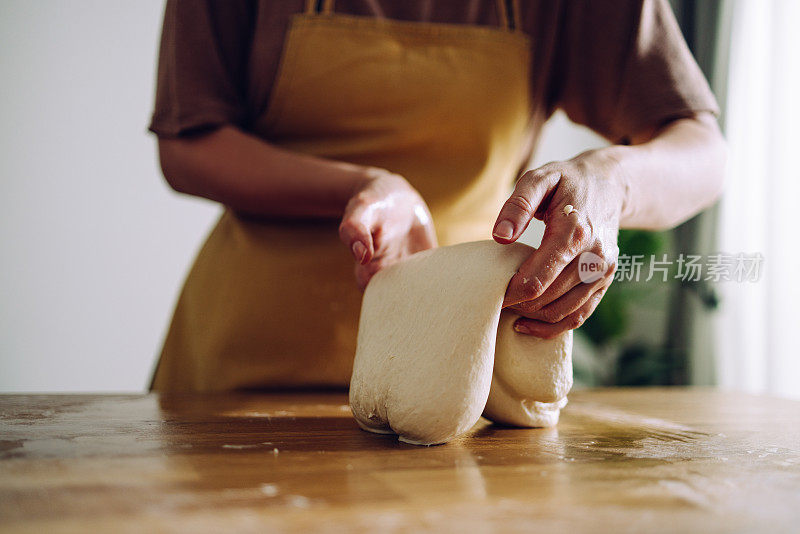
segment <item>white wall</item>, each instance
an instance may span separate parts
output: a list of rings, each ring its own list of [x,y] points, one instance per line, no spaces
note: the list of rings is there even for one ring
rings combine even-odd
[[[144,387],[183,273],[217,209],[208,203],[180,198],[170,193],[158,174],[153,138],[146,133],[153,92],[154,69],[162,8],[161,1],[86,0],[58,1],[3,0],[0,4],[0,211],[0,391],[140,390]]]
[[[185,272],[219,210],[213,204],[174,195],[162,181],[157,167],[154,138],[146,132],[152,101],[155,62],[162,7],[161,1],[85,0],[5,0],[0,3],[0,215],[0,391],[128,391],[144,389]],[[537,162],[562,158],[602,142],[590,132],[570,126],[562,115],[548,127]]]

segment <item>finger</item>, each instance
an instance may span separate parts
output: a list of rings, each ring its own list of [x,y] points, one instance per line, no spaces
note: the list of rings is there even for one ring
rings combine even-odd
[[[545,168],[526,172],[518,181],[512,194],[501,209],[494,227],[493,236],[496,241],[502,244],[506,244],[516,241],[525,230],[549,194],[556,187],[561,173],[549,171]]]
[[[362,291],[366,288],[368,284],[374,275],[383,268],[391,264],[391,262],[389,262],[384,259],[377,258],[366,264],[357,264],[355,268],[356,281]]]
[[[355,269],[355,274],[356,282],[360,290],[364,291],[368,284],[372,276],[372,273],[366,269],[364,265],[356,264]]]
[[[547,316],[540,317],[534,313],[547,308],[552,304],[561,300],[567,294],[574,291],[573,295],[580,294],[590,294],[605,284],[611,283],[616,265],[615,260],[608,260],[601,256],[602,252],[599,248],[595,247],[597,253],[584,251],[571,261],[544,292],[541,296],[529,301],[521,302],[510,307],[521,315],[536,319],[540,319],[555,322],[564,317],[554,320],[548,320]]]
[[[594,292],[589,299],[575,311],[560,321],[552,323],[521,317],[515,321],[514,328],[517,332],[546,339],[550,339],[570,330],[580,327],[596,308],[605,293],[607,286]]]
[[[430,218],[428,218],[425,224],[414,225],[410,233],[411,240],[408,240],[407,251],[409,255],[424,250],[437,247],[438,246],[438,242],[435,230],[432,222]]]
[[[537,310],[530,312],[517,312],[524,317],[552,324],[558,323],[577,311],[591,298],[600,290],[610,285],[614,278],[606,278],[590,283],[581,283],[556,300]]]
[[[587,221],[578,214],[565,215],[561,213],[551,217],[546,227],[540,248],[536,250],[525,260],[509,283],[504,302],[504,307],[515,305],[521,302],[533,300],[541,296],[561,273],[587,246],[592,233]],[[556,205],[549,212],[562,208]]]
[[[339,229],[340,240],[350,249],[356,261],[361,264],[367,264],[372,258],[374,254],[374,245],[371,228],[371,214],[362,206],[358,206],[347,211],[340,224]]]
[[[531,314],[549,305],[569,292],[577,286],[583,285],[579,274],[578,257],[568,265],[561,272],[553,282],[540,296],[532,300],[521,302],[509,307],[521,315],[536,318]],[[524,278],[522,283],[525,284]]]

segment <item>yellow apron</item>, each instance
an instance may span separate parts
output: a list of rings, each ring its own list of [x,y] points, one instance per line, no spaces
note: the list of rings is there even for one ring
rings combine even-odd
[[[278,76],[266,114],[251,127],[255,134],[280,147],[327,158],[383,168],[402,175],[419,191],[430,207],[440,245],[490,238],[494,221],[520,166],[531,114],[529,83],[529,41],[522,32],[510,29],[505,1],[498,0],[501,27],[409,22],[334,14],[331,0],[317,13],[314,0],[309,0],[306,12],[293,17],[284,48]],[[226,210],[201,250],[183,288],[153,381],[153,389],[175,391],[210,391],[278,387],[347,386],[351,374],[361,297],[353,275],[354,260],[338,238],[336,221],[259,222]]]

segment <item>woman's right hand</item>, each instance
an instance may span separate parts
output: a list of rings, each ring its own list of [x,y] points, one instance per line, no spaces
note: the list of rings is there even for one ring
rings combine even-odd
[[[340,238],[352,253],[356,261],[355,275],[359,286],[364,289],[373,275],[381,269],[399,261],[417,252],[436,247],[437,240],[430,212],[425,202],[420,195],[403,177],[381,169],[369,169],[367,180],[357,190],[348,202],[339,230]]]

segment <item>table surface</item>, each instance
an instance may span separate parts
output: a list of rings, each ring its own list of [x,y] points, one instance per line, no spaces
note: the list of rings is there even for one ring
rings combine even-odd
[[[584,530],[603,532],[700,531],[704,532],[797,531],[800,518],[800,402],[698,389],[611,389],[573,393],[556,429],[501,428],[482,419],[467,436],[444,446],[418,447],[359,430],[348,409],[344,393],[233,394],[208,396],[108,395],[0,395],[0,530],[12,532],[119,531],[359,531],[541,531]]]

